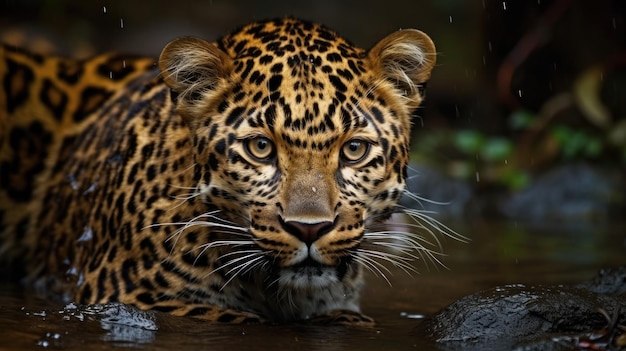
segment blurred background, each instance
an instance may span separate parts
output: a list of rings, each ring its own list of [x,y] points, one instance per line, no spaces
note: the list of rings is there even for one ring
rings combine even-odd
[[[429,83],[425,105],[416,112],[409,189],[420,196],[446,204],[439,205],[423,201],[408,205],[434,209],[445,216],[502,218],[539,222],[605,222],[623,218],[626,213],[626,2],[618,0],[574,1],[570,0],[500,1],[439,1],[390,0],[342,1],[318,0],[309,2],[240,0],[236,1],[147,0],[133,1],[3,0],[0,4],[0,40],[44,53],[55,53],[79,58],[110,50],[157,57],[162,47],[171,39],[185,34],[214,39],[249,21],[290,15],[324,23],[358,45],[367,48],[391,32],[403,28],[416,28],[427,32],[435,42],[439,53],[438,64]]]

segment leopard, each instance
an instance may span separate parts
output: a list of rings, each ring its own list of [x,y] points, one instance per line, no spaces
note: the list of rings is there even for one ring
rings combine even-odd
[[[322,24],[289,17],[249,23],[213,41],[192,37],[179,37],[165,45],[158,59],[112,53],[81,60],[51,55],[42,56],[7,44],[0,48],[0,258],[4,275],[34,290],[82,304],[122,303],[141,309],[228,323],[287,323],[310,322],[373,326],[376,321],[361,312],[360,301],[367,271],[384,275],[385,263],[411,270],[412,262],[430,252],[409,227],[428,227],[418,223],[401,230],[384,229],[390,216],[403,213],[422,220],[418,213],[398,203],[405,194],[412,124],[437,58],[434,42],[423,32],[412,28],[395,31],[367,49],[360,48]]]

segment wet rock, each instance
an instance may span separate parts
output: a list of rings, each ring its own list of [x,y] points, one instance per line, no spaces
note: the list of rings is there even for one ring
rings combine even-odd
[[[542,222],[556,220],[578,220],[582,219],[607,220],[623,212],[626,205],[626,186],[623,172],[616,170],[605,170],[583,163],[561,165],[560,166],[540,176],[525,189],[502,199],[499,206],[504,215],[508,218],[533,222]]]
[[[455,350],[519,349],[528,350],[562,350],[564,345],[572,344],[592,335],[594,331],[607,327],[606,333],[624,333],[617,325],[626,323],[626,266],[615,269],[601,271],[599,275],[590,281],[570,286],[536,286],[510,285],[479,292],[460,299],[425,321],[420,327],[428,335],[439,341],[444,349]],[[605,310],[606,314],[601,313],[599,309]],[[607,316],[616,320],[610,321]]]
[[[108,332],[102,336],[102,340],[110,342],[119,347],[135,347],[138,345],[150,343],[155,340],[158,327],[156,317],[154,311],[146,311],[140,310],[132,306],[113,302],[112,303],[72,306],[75,310],[85,314],[91,318],[100,322],[102,329]],[[68,311],[68,306],[64,309]]]
[[[554,169],[538,176],[525,189],[509,194],[506,190],[489,187],[480,190],[476,184],[452,178],[444,173],[430,167],[413,165],[408,169],[407,190],[421,198],[417,199],[406,196],[402,198],[401,204],[410,208],[421,209],[434,212],[444,217],[463,217],[472,218],[477,217],[504,218],[532,223],[545,223],[551,221],[608,221],[615,218],[621,219],[626,208],[626,179],[624,171],[618,168],[606,169],[584,163],[575,163],[558,166]]]
[[[412,165],[408,170],[406,186],[407,190],[419,198],[405,196],[401,199],[400,204],[409,208],[420,209],[436,213],[445,217],[461,217],[465,216],[471,200],[474,198],[473,190],[466,182],[452,178],[442,172],[424,166]]]

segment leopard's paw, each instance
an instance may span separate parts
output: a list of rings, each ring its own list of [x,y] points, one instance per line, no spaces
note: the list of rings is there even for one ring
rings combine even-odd
[[[311,324],[320,325],[325,325],[329,324],[334,325],[338,325],[355,326],[367,328],[371,328],[375,326],[375,320],[368,316],[362,314],[358,312],[347,310],[336,310],[324,315],[314,317],[306,321]]]

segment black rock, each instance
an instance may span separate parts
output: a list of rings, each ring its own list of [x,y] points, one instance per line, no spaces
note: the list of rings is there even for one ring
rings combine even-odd
[[[590,281],[570,286],[536,286],[510,285],[483,291],[461,298],[425,321],[420,327],[422,331],[439,342],[444,349],[483,350],[495,349],[552,350],[561,350],[565,346],[583,340],[597,330],[607,327],[606,333],[624,333],[617,325],[626,323],[626,266],[615,269],[601,271],[599,275]]]

